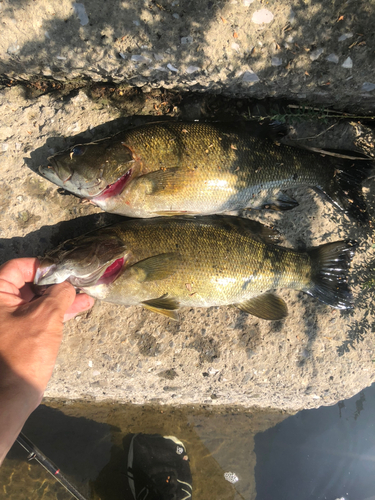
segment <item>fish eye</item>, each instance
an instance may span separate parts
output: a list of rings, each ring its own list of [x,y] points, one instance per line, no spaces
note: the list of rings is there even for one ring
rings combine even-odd
[[[72,155],[75,156],[81,156],[85,153],[86,149],[86,147],[84,146],[75,146],[72,150]]]

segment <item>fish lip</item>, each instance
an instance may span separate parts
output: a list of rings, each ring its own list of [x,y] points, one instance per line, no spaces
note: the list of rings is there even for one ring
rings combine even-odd
[[[53,263],[49,265],[39,266],[36,271],[34,278],[33,284],[36,285],[41,286],[50,285],[55,283],[57,282],[52,282],[52,283],[48,280],[56,269],[56,265]]]

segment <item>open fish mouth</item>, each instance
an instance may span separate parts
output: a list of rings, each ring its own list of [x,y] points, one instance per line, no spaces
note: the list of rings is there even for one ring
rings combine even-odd
[[[109,285],[117,279],[123,269],[125,261],[125,257],[120,257],[113,261],[106,267],[102,267],[92,273],[82,276],[77,276],[67,269],[59,269],[59,265],[54,263],[46,262],[46,265],[42,262],[36,273],[34,280],[34,286],[39,288],[42,294],[47,286],[67,281],[77,288],[85,288],[100,285]]]
[[[91,198],[94,203],[97,201],[103,201],[108,198],[115,196],[121,193],[130,181],[132,174],[132,169],[129,169],[125,174],[118,179],[118,180],[111,184],[106,186],[106,188],[97,195]]]

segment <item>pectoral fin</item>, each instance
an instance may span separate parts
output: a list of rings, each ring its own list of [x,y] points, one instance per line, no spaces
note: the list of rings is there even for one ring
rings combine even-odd
[[[174,298],[169,298],[167,294],[165,294],[158,298],[145,301],[142,302],[142,305],[147,309],[154,312],[161,314],[170,318],[178,322],[178,315],[176,311],[179,307],[178,303]]]
[[[170,168],[166,168],[151,172],[139,178],[139,182],[147,182],[148,187],[147,190],[147,195],[151,195],[174,194],[184,187],[188,176],[194,175],[194,171],[187,171],[179,167],[172,167]]]
[[[253,315],[262,319],[271,320],[279,320],[287,316],[288,312],[286,303],[279,297],[271,293],[265,293],[259,296],[248,300],[244,302],[239,304],[235,304],[239,309],[249,314]]]
[[[132,266],[131,271],[136,274],[136,277],[139,282],[153,281],[165,279],[175,273],[181,261],[181,256],[176,253],[166,253],[151,257],[139,262]]]
[[[277,211],[283,211],[292,209],[298,206],[298,202],[291,197],[284,193],[280,191],[275,197],[268,200],[262,204],[261,208],[265,209],[269,209]]]

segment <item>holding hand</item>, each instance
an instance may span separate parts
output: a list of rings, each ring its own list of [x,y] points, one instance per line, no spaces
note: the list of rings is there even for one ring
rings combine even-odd
[[[92,307],[95,300],[85,294],[76,294],[74,287],[66,282],[48,288],[44,295],[36,298],[31,286],[38,263],[37,259],[30,258],[12,260],[0,267],[0,464],[22,428],[24,423],[30,414],[39,404],[52,373],[62,338],[63,322]]]

